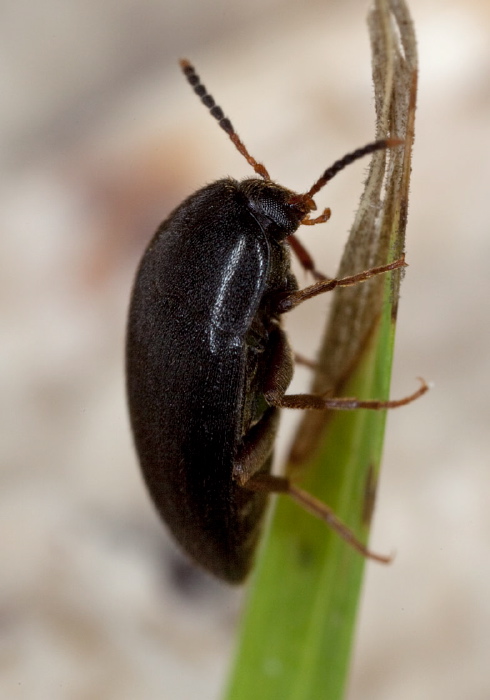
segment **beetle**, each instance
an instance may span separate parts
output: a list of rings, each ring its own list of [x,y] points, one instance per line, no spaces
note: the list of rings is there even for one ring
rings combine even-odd
[[[258,176],[241,181],[225,178],[201,188],[180,204],[158,228],[139,265],[131,296],[126,345],[127,387],[131,426],[143,475],[156,508],[181,546],[197,564],[228,583],[240,583],[249,573],[269,493],[286,493],[335,528],[343,538],[363,554],[386,562],[386,557],[372,553],[322,504],[284,477],[271,475],[272,454],[281,408],[322,409],[389,408],[403,405],[424,393],[426,385],[410,396],[397,401],[361,400],[285,394],[293,374],[294,358],[281,324],[281,315],[306,300],[337,287],[352,285],[405,265],[404,259],[340,279],[328,279],[316,270],[311,257],[294,236],[298,227],[328,221],[330,209],[313,219],[314,195],[340,170],[364,155],[402,144],[396,138],[373,142],[333,163],[305,194],[298,194],[273,182],[264,166],[250,155],[227,117],[209,94],[189,61],[181,60],[181,68],[192,87]],[[290,248],[296,253],[305,269],[318,281],[300,290],[291,269]]]

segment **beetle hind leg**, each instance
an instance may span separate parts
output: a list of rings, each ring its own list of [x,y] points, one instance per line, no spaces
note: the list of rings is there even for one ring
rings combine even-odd
[[[235,480],[242,488],[259,493],[270,494],[274,493],[288,495],[307,511],[322,520],[354,549],[365,557],[384,563],[390,563],[391,557],[374,553],[366,547],[344,523],[338,518],[330,507],[294,484],[288,478],[273,475],[264,470],[264,465],[270,466],[270,462],[279,416],[279,412],[274,408],[270,408],[261,419],[248,433],[236,458],[233,470],[233,476]]]
[[[309,493],[292,484],[288,478],[265,474],[257,474],[249,479],[245,486],[249,489],[260,492],[284,494],[288,495],[306,510],[323,521],[336,533],[354,549],[365,557],[383,563],[390,563],[393,557],[375,553],[366,547],[344,523],[338,518],[330,507],[317,499]]]

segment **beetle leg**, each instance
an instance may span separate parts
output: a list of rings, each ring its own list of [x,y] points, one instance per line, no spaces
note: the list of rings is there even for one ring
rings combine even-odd
[[[286,334],[278,324],[275,329],[269,336],[267,361],[268,365],[268,372],[263,385],[262,390],[266,400],[271,405],[278,405],[278,401],[283,397],[291,381],[294,371],[294,357],[289,344]]]
[[[299,239],[292,233],[287,239],[288,242],[303,268],[313,276],[317,281],[331,279],[322,273],[316,270],[314,262],[312,257]]]
[[[317,362],[314,361],[307,358],[300,354],[295,352],[293,356],[294,358],[294,363],[299,364],[309,368],[310,369],[314,370],[318,370],[318,366]]]
[[[368,269],[355,275],[339,278],[320,281],[301,290],[291,291],[283,293],[279,296],[276,309],[277,313],[284,313],[289,311],[297,306],[301,303],[318,295],[332,290],[338,287],[342,287],[351,286],[365,281],[377,275],[408,266],[403,256],[401,258],[389,264]]]
[[[238,453],[235,457],[233,469],[233,477],[241,487],[247,487],[249,481],[263,466],[272,452],[274,447],[279,419],[279,411],[275,408],[271,407],[264,414],[258,423],[249,430],[244,438]]]
[[[269,337],[268,360],[268,366],[269,370],[263,386],[263,394],[268,404],[280,407],[290,407],[295,408],[298,406],[286,406],[283,402],[291,397],[284,395],[291,381],[294,368],[294,362],[305,365],[313,370],[319,371],[318,364],[298,354],[293,354],[288,341],[287,336],[280,326],[277,326],[275,330]],[[331,390],[329,390],[321,397],[314,397],[315,399],[319,398],[323,402]],[[302,397],[307,395],[299,395]]]
[[[309,394],[285,395],[279,398],[272,396],[266,395],[266,400],[273,405],[282,408],[286,408],[310,410],[323,410],[327,409],[340,410],[368,409],[375,410],[379,410],[397,408],[406,405],[419,398],[429,390],[429,386],[423,379],[419,378],[421,386],[418,390],[407,396],[401,399],[395,400],[379,400],[375,399],[369,400],[358,399],[349,397],[331,398],[325,398],[324,396]]]
[[[288,478],[265,474],[257,474],[249,479],[245,486],[249,489],[256,491],[265,491],[271,493],[282,493],[288,495],[306,510],[322,520],[352,547],[365,557],[384,563],[389,563],[392,557],[375,553],[368,549],[342,521],[338,518],[330,507],[313,496],[290,482]]]
[[[234,478],[241,486],[245,486],[248,481],[261,467],[272,452],[278,425],[279,413],[276,408],[283,397],[291,381],[294,370],[294,359],[286,335],[280,326],[276,325],[269,335],[267,351],[267,360],[268,372],[262,390],[267,402],[271,407],[265,412],[261,418],[247,433],[242,442],[239,452],[235,457],[235,465],[233,471]]]

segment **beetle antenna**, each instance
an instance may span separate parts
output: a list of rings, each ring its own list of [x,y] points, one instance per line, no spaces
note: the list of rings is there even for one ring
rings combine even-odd
[[[380,150],[396,147],[404,144],[404,141],[396,138],[389,138],[372,142],[363,147],[356,150],[346,155],[337,161],[325,171],[321,177],[317,180],[308,192],[303,196],[311,198],[322,188],[339,172],[358,159],[364,156]]]
[[[237,149],[245,158],[252,167],[256,173],[266,180],[270,180],[269,174],[264,165],[258,162],[251,156],[243,143],[238,136],[230,120],[224,114],[222,109],[216,104],[214,99],[207,91],[205,87],[202,83],[192,64],[187,59],[183,59],[179,62],[183,72],[194,91],[201,99],[203,103],[209,110],[211,114],[218,122],[222,129],[226,132]]]

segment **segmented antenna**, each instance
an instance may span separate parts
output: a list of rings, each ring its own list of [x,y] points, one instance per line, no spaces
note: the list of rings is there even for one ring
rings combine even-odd
[[[375,141],[346,155],[337,161],[325,171],[321,177],[317,180],[308,192],[303,196],[311,198],[333,178],[336,174],[359,158],[377,151],[405,144],[404,141],[394,138]]]
[[[249,153],[235,131],[231,122],[224,114],[222,109],[216,104],[214,99],[207,91],[205,87],[202,83],[192,64],[186,59],[181,59],[180,64],[181,68],[188,81],[205,106],[208,108],[211,114],[218,122],[221,127],[227,134],[239,152],[244,156],[247,161],[253,168],[256,173],[266,180],[270,180],[269,173],[263,164],[257,162]]]

